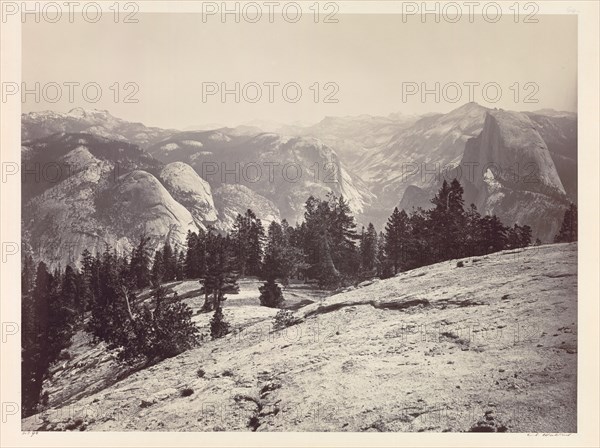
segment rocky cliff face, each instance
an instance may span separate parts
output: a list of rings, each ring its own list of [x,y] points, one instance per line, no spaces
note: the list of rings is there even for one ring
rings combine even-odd
[[[436,114],[424,117],[394,136],[388,144],[373,152],[366,154],[357,164],[361,169],[361,176],[370,187],[386,211],[396,206],[402,197],[406,188],[410,185],[425,189],[437,184],[437,179],[444,170],[458,165],[462,157],[467,140],[479,134],[482,129],[487,109],[475,103],[468,103],[446,114]]]
[[[148,152],[165,163],[177,160],[187,162],[214,188],[227,184],[237,184],[245,186],[273,203],[283,217],[293,223],[303,218],[305,200],[311,195],[324,197],[329,191],[344,196],[355,213],[360,214],[376,200],[374,196],[360,178],[348,170],[332,148],[315,138],[299,137],[287,137],[272,133],[247,134],[228,129],[221,129],[212,131],[179,133],[151,147]]]
[[[230,231],[233,227],[237,214],[244,214],[250,208],[262,222],[263,226],[266,230],[272,221],[280,221],[281,217],[278,208],[269,200],[243,185],[235,184],[224,184],[215,190],[214,195],[215,200],[218,210],[218,221],[214,224],[218,230],[225,231]]]
[[[85,248],[95,253],[104,251],[107,245],[122,253],[128,254],[143,235],[150,237],[150,247],[158,250],[168,239],[173,247],[184,248],[187,232],[212,227],[224,232],[231,230],[237,214],[252,209],[263,222],[265,228],[274,220],[281,220],[279,208],[270,200],[244,185],[220,183],[214,193],[209,183],[201,178],[191,166],[183,162],[172,162],[165,165],[135,145],[88,134],[55,134],[26,144],[22,147],[23,175],[22,179],[23,203],[22,211],[24,240],[30,245],[36,260],[43,260],[52,268],[78,262]]]
[[[82,252],[87,249],[93,253],[105,250],[107,245],[127,254],[143,234],[149,235],[153,248],[161,247],[167,237],[175,247],[183,245],[188,230],[197,230],[192,214],[181,204],[177,202],[155,176],[161,171],[161,164],[133,145],[86,134],[55,134],[23,147],[22,174],[22,218],[24,239],[31,246],[35,259],[46,261],[51,267],[62,266],[79,261]],[[192,211],[197,207],[190,198]]]
[[[568,203],[568,198],[547,146],[534,124],[527,115],[521,113],[499,110],[488,112],[481,134],[467,142],[461,165],[462,171],[462,182],[465,186],[465,203],[475,203],[481,213],[498,215],[505,223],[513,223],[526,224],[532,227],[534,236],[546,241],[550,241],[559,228],[563,213]]]
[[[156,177],[151,174],[141,170],[135,170],[120,177],[116,180],[115,185],[102,192],[97,201],[99,214],[108,225],[117,233],[134,242],[143,234],[150,237],[152,242],[158,245],[163,244],[167,238],[174,247],[181,248],[185,246],[187,231],[198,231],[191,214],[185,207],[174,199]]]
[[[531,120],[535,128],[546,144],[551,156],[566,193],[572,202],[577,202],[577,115],[572,113],[562,113],[554,111],[539,111],[532,113],[525,113]]]
[[[208,225],[214,224],[217,219],[217,211],[214,204],[212,193],[210,185],[195,172],[192,167],[182,162],[174,162],[165,166],[160,173],[160,178],[165,187],[178,202],[186,207],[191,213],[195,223],[200,228],[206,229]]]

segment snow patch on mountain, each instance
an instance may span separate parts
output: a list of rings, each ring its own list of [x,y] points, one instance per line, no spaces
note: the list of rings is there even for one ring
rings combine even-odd
[[[179,148],[179,145],[175,143],[169,143],[162,146],[161,145],[161,150],[167,152],[173,151]]]
[[[204,146],[202,142],[194,140],[183,140],[182,142],[184,145],[197,147],[201,148]]]

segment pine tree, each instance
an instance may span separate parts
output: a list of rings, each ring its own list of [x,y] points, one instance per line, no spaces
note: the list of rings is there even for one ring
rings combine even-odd
[[[284,254],[283,253],[285,245],[283,231],[281,225],[274,220],[269,226],[268,232],[267,243],[261,275],[261,278],[267,279],[272,278],[282,278],[281,266]]]
[[[164,245],[162,252],[162,257],[163,281],[174,281],[176,274],[176,267],[177,261],[176,254],[173,250],[168,240],[167,240]]]
[[[530,226],[526,225],[525,225],[520,228],[519,238],[520,246],[518,247],[526,247],[531,245],[532,235],[532,230]]]
[[[75,321],[78,315],[80,315],[84,305],[81,301],[81,286],[79,280],[79,273],[70,265],[68,265],[65,270],[64,276],[62,282],[60,299],[65,310],[71,317],[69,320],[70,325],[75,325]]]
[[[507,228],[506,240],[506,244],[507,248],[516,248],[520,247],[520,240],[521,228],[518,224],[514,224],[513,228]]]
[[[49,303],[52,286],[52,278],[44,262],[40,262],[37,267],[35,278],[35,284],[30,294],[23,296],[22,303],[22,365],[21,369],[22,389],[22,416],[26,417],[35,413],[40,399],[43,381],[49,366],[48,349]]]
[[[372,223],[369,223],[366,233],[364,230],[361,236],[360,248],[361,264],[361,273],[364,278],[373,278],[377,273],[377,257],[378,249],[377,234]]]
[[[434,248],[436,236],[432,228],[431,215],[420,208],[412,211],[409,219],[410,235],[409,240],[403,252],[406,254],[403,258],[405,265],[405,269],[411,269],[435,262],[435,252]]]
[[[179,299],[176,292],[170,298],[163,287],[160,286],[154,290],[152,295],[154,306],[151,310],[149,305],[144,304],[140,310],[135,303],[135,296],[125,289],[123,291],[123,299],[126,304],[128,318],[123,323],[112,345],[124,348],[119,355],[122,360],[129,362],[144,361],[148,364],[153,364],[163,359],[175,356],[186,350],[194,347],[199,341],[199,331],[192,319],[193,311]]]
[[[409,238],[410,232],[409,218],[404,210],[400,211],[396,207],[388,220],[386,227],[385,242],[385,252],[393,270],[393,274],[396,274],[405,268],[405,259],[407,256],[407,243]]]
[[[391,277],[393,275],[393,271],[386,252],[385,235],[383,232],[380,232],[378,237],[377,254],[376,267],[377,265],[377,276],[382,279]]]
[[[248,257],[250,242],[248,233],[249,234],[250,223],[248,221],[247,215],[243,216],[238,213],[235,220],[231,234],[231,238],[233,243],[236,268],[242,277],[246,275],[248,264]]]
[[[212,339],[217,339],[223,337],[229,333],[229,324],[225,320],[223,315],[222,308],[221,304],[219,303],[216,308],[210,322],[211,335]]]
[[[270,277],[263,285],[259,287],[260,295],[259,297],[260,303],[263,306],[274,308],[279,308],[283,305],[284,299],[283,294],[281,289],[276,283],[274,278]]]
[[[179,253],[177,260],[176,271],[176,279],[179,280],[184,280],[185,278],[185,259],[186,255],[184,251],[182,249]]]
[[[266,282],[258,288],[260,292],[259,299],[262,306],[277,308],[281,306],[284,300],[281,289],[277,284],[275,280],[282,275],[281,266],[284,255],[283,251],[285,246],[284,236],[282,228],[278,223],[272,222],[269,227],[268,242],[264,261],[262,278],[266,278]]]
[[[82,252],[81,271],[81,309],[79,310],[81,322],[84,321],[85,312],[91,309],[95,301],[94,292],[94,281],[97,280],[97,272],[95,272],[95,261],[88,249],[87,248]]]
[[[507,229],[495,214],[491,216],[486,216],[481,220],[483,232],[483,238],[485,253],[490,253],[500,251],[505,248],[507,241],[506,233]]]
[[[555,236],[554,241],[555,243],[568,242],[572,242],[577,241],[578,226],[577,219],[577,207],[575,204],[571,203],[569,207],[565,212],[562,224],[559,233]]]
[[[100,259],[98,275],[99,287],[97,298],[92,309],[92,316],[88,324],[88,330],[98,339],[109,343],[113,337],[113,332],[118,328],[123,318],[123,313],[121,301],[122,288],[124,284],[119,267],[121,263],[115,253],[111,253],[110,249],[107,247]]]
[[[163,260],[163,255],[161,251],[157,250],[155,254],[152,268],[151,275],[152,284],[157,287],[165,281],[165,266]]]
[[[21,287],[21,291],[23,296],[28,295],[34,284],[35,276],[35,266],[32,255],[28,253],[24,253],[22,257],[22,264]]]
[[[282,232],[283,240],[282,238],[281,258],[279,262],[279,268],[281,283],[285,286],[289,285],[289,280],[295,276],[299,276],[308,266],[306,262],[306,255],[302,249],[294,244],[295,239],[294,230],[284,218],[281,223]]]
[[[236,293],[240,290],[237,284],[237,276],[235,270],[235,262],[231,254],[231,241],[227,238],[225,238],[210,231],[207,235],[207,268],[204,277],[201,281],[202,286],[205,296],[205,302],[202,309],[206,311],[216,310],[226,298],[225,293]]]
[[[430,248],[433,262],[441,261],[447,259],[458,258],[464,250],[463,243],[461,239],[466,222],[466,217],[464,211],[463,189],[458,180],[454,178],[449,186],[445,179],[439,191],[431,201],[436,206],[429,212],[430,228],[431,232],[430,239]]]
[[[247,274],[253,276],[259,276],[261,271],[263,252],[263,246],[265,238],[265,232],[262,223],[251,210],[247,210],[247,219],[249,223],[248,236],[248,250],[246,263],[247,267]]]
[[[328,224],[328,233],[330,237],[329,246],[332,260],[337,270],[348,277],[356,277],[360,268],[360,256],[357,249],[356,244],[360,237],[357,233],[355,221],[351,213],[349,204],[342,195],[338,198],[333,194],[329,194],[328,199],[330,211],[329,213],[330,217]]]
[[[141,234],[137,247],[132,252],[130,267],[132,281],[137,289],[141,289],[150,285],[151,278],[150,271],[151,258],[149,244],[151,238]]]
[[[340,284],[341,277],[333,261],[328,240],[325,236],[322,236],[320,242],[319,262],[317,265],[318,276],[317,276],[319,287],[327,289],[336,289]]]
[[[462,257],[481,255],[485,252],[483,248],[483,230],[481,221],[481,217],[475,205],[471,204],[469,208],[465,212],[465,223],[461,239],[463,246]]]
[[[78,300],[77,283],[77,274],[70,265],[65,269],[65,273],[61,280],[59,273],[54,275],[49,297],[48,320],[48,350],[47,355],[49,364],[56,360],[62,350],[70,346],[72,337],[75,331],[75,324],[77,316],[76,305]]]
[[[186,239],[187,250],[185,255],[185,259],[184,266],[185,277],[189,279],[200,278],[199,268],[199,264],[198,255],[199,252],[197,247],[199,243],[198,236],[195,232],[188,231]]]

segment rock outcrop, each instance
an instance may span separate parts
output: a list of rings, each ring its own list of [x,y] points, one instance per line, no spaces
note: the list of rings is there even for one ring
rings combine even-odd
[[[172,162],[164,167],[160,173],[160,179],[163,184],[175,199],[189,210],[193,217],[196,225],[200,228],[206,229],[208,225],[214,224],[217,219],[217,211],[214,204],[212,193],[210,185],[197,174],[192,167],[185,163],[181,162]]]
[[[568,205],[568,198],[547,146],[529,117],[521,113],[498,110],[488,112],[482,133],[467,143],[461,164],[462,172],[462,182],[465,186],[465,204],[474,203],[482,214],[497,214],[503,222],[532,226],[533,236],[550,242],[560,226],[564,210]]]

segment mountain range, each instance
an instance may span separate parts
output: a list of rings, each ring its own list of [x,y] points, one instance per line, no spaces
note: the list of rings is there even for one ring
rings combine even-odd
[[[142,233],[150,237],[153,245],[158,248],[168,238],[175,247],[183,246],[188,230],[206,229],[210,225],[223,232],[231,229],[236,215],[251,207],[264,224],[285,218],[292,224],[303,220],[304,204],[309,195],[324,196],[331,191],[346,198],[360,226],[372,222],[381,230],[395,205],[409,211],[416,207],[430,208],[430,199],[444,179],[459,178],[465,190],[465,204],[474,203],[481,213],[497,214],[507,224],[531,225],[534,237],[549,242],[556,232],[568,203],[577,201],[577,114],[548,110],[516,112],[486,108],[470,102],[446,114],[330,117],[310,126],[292,125],[272,126],[267,132],[254,124],[201,131],[182,131],[152,127],[115,118],[109,112],[76,108],[67,113],[33,112],[22,115],[22,233],[35,258],[56,266],[76,261],[86,248],[95,253],[108,245],[129,252]]]

